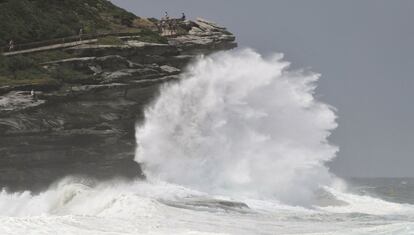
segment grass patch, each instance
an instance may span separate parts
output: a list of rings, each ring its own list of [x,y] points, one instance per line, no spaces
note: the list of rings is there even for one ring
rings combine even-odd
[[[61,50],[52,50],[54,51],[49,51],[41,52],[33,54],[28,54],[27,57],[35,61],[39,64],[48,62],[53,61],[61,60],[76,57],[76,55],[71,54]]]
[[[98,40],[98,44],[103,45],[124,45],[124,42],[119,38],[115,36],[105,36],[107,37],[99,38]]]
[[[39,63],[56,60],[66,59],[74,56],[76,56],[62,51],[50,51],[46,52],[38,53],[26,56],[20,55],[7,57],[0,55],[0,86],[11,85],[11,86],[22,85],[57,86],[65,83],[72,84],[89,84],[94,83],[93,76],[75,70],[64,66],[57,66],[51,69],[46,69],[39,65]]]
[[[167,44],[168,42],[167,38],[166,38],[162,36],[158,33],[148,29],[142,29],[139,34],[140,38],[140,41],[146,42],[155,43]]]
[[[133,23],[134,27],[138,28],[155,29],[156,29],[156,25],[151,21],[149,19],[139,18],[138,18],[133,21]]]
[[[4,86],[9,85],[9,86],[28,85],[38,86],[55,85],[59,85],[59,83],[57,80],[53,79],[46,75],[42,76],[33,76],[33,75],[29,77],[31,78],[25,78],[15,79],[12,77],[6,77],[0,76],[0,86]]]
[[[85,74],[70,68],[62,66],[58,66],[56,69],[51,72],[51,76],[55,79],[64,83],[73,84],[78,83],[85,84],[90,83],[92,82],[91,78],[92,77]]]
[[[26,56],[18,55],[19,56],[5,57],[0,55],[0,85],[45,85],[56,84],[57,81],[53,79],[47,71],[40,66],[38,64],[34,59]]]
[[[52,78],[48,72],[42,69],[35,67],[26,67],[26,68],[13,71],[0,72],[0,86],[9,85],[55,85],[59,82]],[[25,64],[21,64],[20,66]]]
[[[32,73],[34,77],[38,74],[44,74],[43,69],[32,59],[25,56],[19,55],[17,56],[6,57],[2,56],[0,58],[0,76],[9,78],[10,76],[15,80],[26,79],[30,78]]]

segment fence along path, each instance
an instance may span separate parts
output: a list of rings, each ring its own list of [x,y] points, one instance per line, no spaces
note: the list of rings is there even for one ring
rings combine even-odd
[[[27,54],[44,51],[64,48],[71,47],[83,44],[93,43],[97,42],[99,38],[110,36],[119,36],[117,37],[126,36],[137,36],[140,34],[136,32],[134,33],[116,32],[111,33],[91,34],[87,34],[80,36],[73,36],[55,39],[35,42],[23,44],[18,44],[14,45],[14,49],[10,52],[8,46],[5,46],[0,49],[2,51],[2,55],[6,56],[10,56],[22,54]]]

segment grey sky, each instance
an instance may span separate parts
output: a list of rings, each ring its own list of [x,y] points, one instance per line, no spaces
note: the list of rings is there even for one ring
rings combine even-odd
[[[329,0],[173,0],[111,0],[115,3],[141,16],[154,17],[161,17],[164,11],[168,11],[171,16],[179,16],[184,11],[190,19],[199,16],[216,21],[227,27],[237,36],[240,47],[251,47],[264,54],[275,52],[282,52],[294,67],[305,67],[322,74],[322,79],[319,84],[318,97],[338,108],[339,126],[332,138],[332,142],[340,146],[341,150],[337,159],[330,164],[333,172],[342,176],[414,176],[414,139],[413,135],[414,129],[414,77],[412,71],[414,67],[414,0],[345,0],[341,1]]]

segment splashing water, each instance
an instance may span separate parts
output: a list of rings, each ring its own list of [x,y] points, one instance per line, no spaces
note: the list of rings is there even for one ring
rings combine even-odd
[[[265,58],[250,49],[240,51],[219,53],[209,57],[202,58],[191,67],[179,83],[167,86],[162,91],[162,96],[147,110],[145,124],[137,127],[136,135],[138,144],[136,160],[144,166],[145,173],[151,177],[186,186],[211,193],[244,195],[249,197],[277,199],[287,203],[302,204],[309,203],[315,190],[321,185],[331,184],[332,178],[324,163],[334,158],[337,148],[329,144],[327,140],[331,130],[337,127],[335,114],[330,106],[315,99],[313,95],[319,74],[287,71],[289,64],[283,61],[280,54]]]

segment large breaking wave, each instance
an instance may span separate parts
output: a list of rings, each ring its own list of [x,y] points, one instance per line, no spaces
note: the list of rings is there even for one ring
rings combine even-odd
[[[327,139],[333,129],[337,127],[336,116],[331,106],[315,99],[314,93],[319,75],[302,71],[288,71],[289,63],[282,60],[282,55],[276,54],[266,59],[252,50],[246,49],[241,51],[220,53],[200,59],[188,69],[181,82],[164,87],[160,98],[147,110],[145,124],[137,127],[136,136],[138,146],[136,160],[143,165],[147,176],[186,186],[211,193],[226,194],[259,198],[272,198],[288,203],[305,204],[312,200],[314,191],[322,185],[328,185],[332,183],[333,178],[324,164],[335,157],[337,147],[330,145]]]

